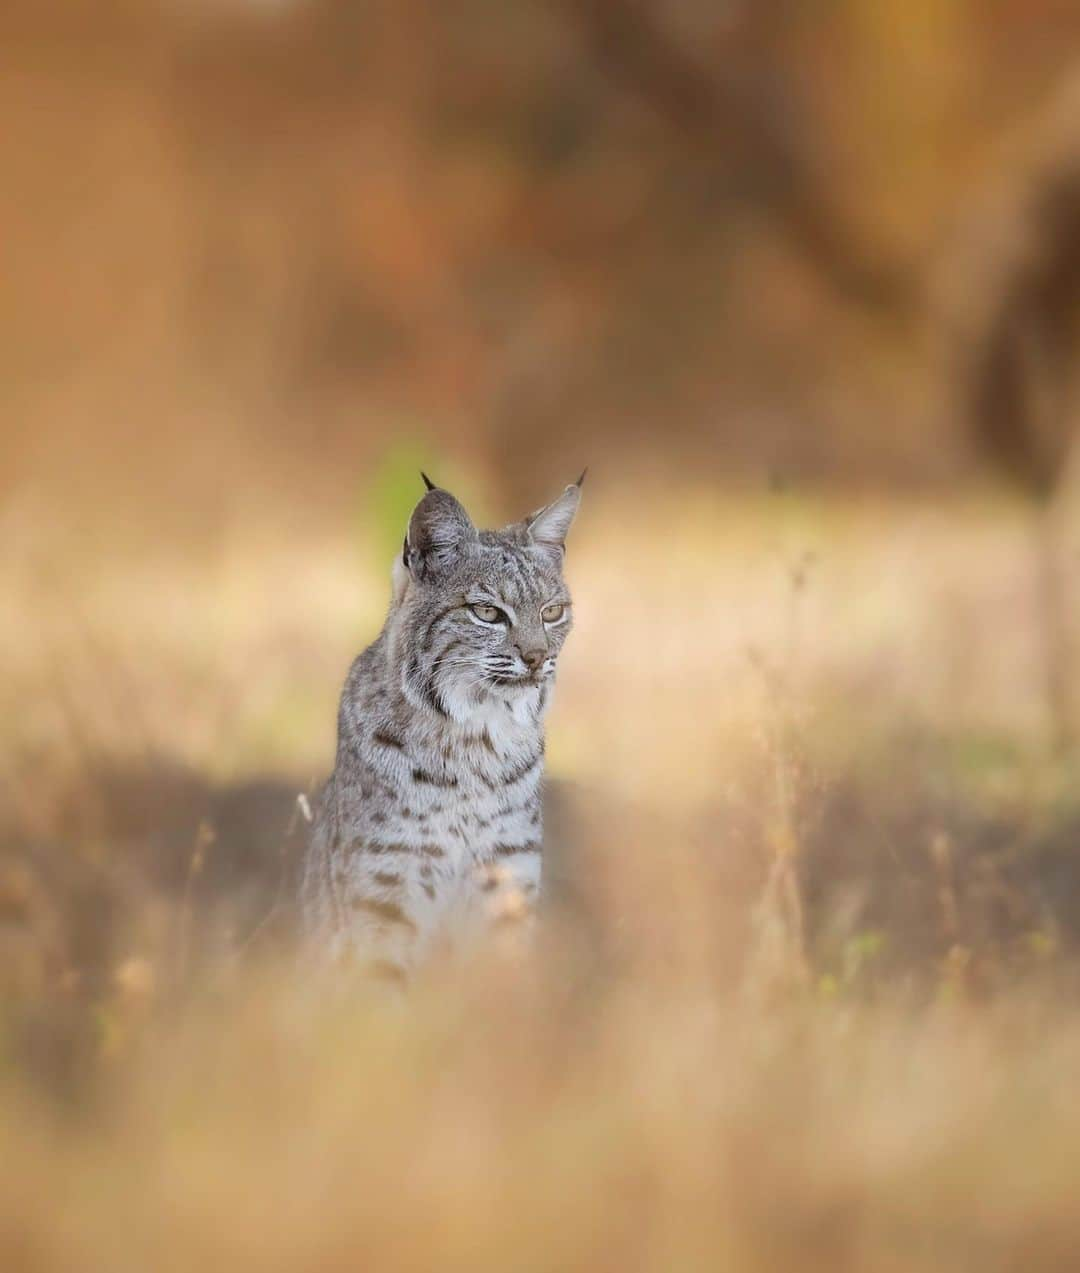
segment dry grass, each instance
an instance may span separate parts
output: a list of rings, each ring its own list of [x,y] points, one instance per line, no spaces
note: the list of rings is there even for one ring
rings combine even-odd
[[[294,540],[254,528],[178,560],[144,549],[95,551],[26,516],[0,582],[15,621],[1,622],[3,802],[0,825],[0,1266],[6,1270],[289,1269],[993,1270],[1071,1267],[1077,1254],[1080,1024],[1072,1000],[1077,912],[1074,771],[1048,749],[1030,529],[1020,508],[975,499],[952,506],[685,495],[661,507],[596,496],[573,547],[579,625],[568,650],[552,726],[557,902],[534,953],[434,971],[406,1007],[299,984],[260,926],[287,873],[293,796],[329,767],[337,687],[348,659],[378,620],[385,583],[338,531]]]

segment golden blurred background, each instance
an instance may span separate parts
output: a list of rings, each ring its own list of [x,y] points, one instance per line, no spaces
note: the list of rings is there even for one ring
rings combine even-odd
[[[365,469],[392,438],[419,438],[529,500],[585,451],[604,479],[712,480],[959,482],[981,457],[1023,466],[1039,397],[1061,392],[1075,271],[1078,15],[1064,0],[827,4],[604,0],[429,5],[403,0],[140,0],[10,0],[3,17],[3,287],[4,487],[8,501],[42,497],[90,517],[149,502],[163,528],[217,525],[248,499],[297,507],[354,500]]]
[[[1080,283],[1080,8],[1064,0],[459,0],[6,0],[0,27],[0,1269],[146,1268],[650,1270],[1060,1270],[1077,1264],[1080,849],[1079,517],[1072,492]],[[591,470],[566,565],[578,616],[549,725],[548,914],[537,951],[500,950],[481,966],[433,970],[404,1012],[351,993],[305,1000],[290,959],[291,889],[305,831],[298,793],[313,799],[333,760],[336,701],[348,662],[379,631],[393,558],[425,468],[485,522],[521,517],[588,465]]]

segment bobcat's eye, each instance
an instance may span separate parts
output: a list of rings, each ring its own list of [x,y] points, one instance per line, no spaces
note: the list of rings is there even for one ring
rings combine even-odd
[[[475,604],[470,607],[472,614],[482,622],[490,624],[505,622],[506,614],[496,606],[485,604]]]
[[[554,624],[559,622],[564,618],[567,607],[563,604],[552,604],[543,608],[541,612],[541,617],[544,623],[549,624]]]

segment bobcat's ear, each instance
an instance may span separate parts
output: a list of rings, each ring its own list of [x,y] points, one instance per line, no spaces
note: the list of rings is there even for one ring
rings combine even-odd
[[[404,544],[402,561],[414,576],[421,578],[437,573],[453,563],[467,545],[477,539],[477,532],[464,508],[456,498],[443,489],[430,485],[428,491],[417,505],[412,514]]]
[[[526,519],[526,528],[532,541],[542,546],[556,550],[560,553],[565,552],[565,539],[579,506],[582,486],[585,476],[584,471],[576,482],[568,486],[558,498]]]

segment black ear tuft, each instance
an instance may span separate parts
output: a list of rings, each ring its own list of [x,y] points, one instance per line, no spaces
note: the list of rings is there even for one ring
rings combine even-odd
[[[588,472],[588,466],[586,466],[574,484],[580,490],[582,487]]]
[[[427,474],[421,471],[421,476],[426,488],[429,492],[438,489],[436,486],[427,475]]]

